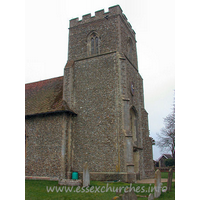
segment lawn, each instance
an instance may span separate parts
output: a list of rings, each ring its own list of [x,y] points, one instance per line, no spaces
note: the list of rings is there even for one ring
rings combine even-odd
[[[168,178],[168,172],[161,172],[161,178]],[[175,179],[175,173],[173,173],[173,179]]]
[[[83,189],[79,187],[73,187],[73,188],[66,186],[59,186],[57,181],[32,180],[25,180],[25,198],[28,200],[38,200],[43,199],[47,200],[51,199],[51,200],[55,199],[68,200],[80,200],[78,199],[85,200],[111,200],[116,194],[116,190],[121,188],[123,194],[125,187],[130,187],[135,190],[136,195],[146,196],[153,190],[154,184],[134,184],[130,185],[129,183],[117,182],[109,182],[109,183],[98,181],[91,181],[91,186],[87,188]],[[163,193],[161,195],[158,199],[167,200],[175,200],[175,183],[172,183],[172,191]],[[138,200],[147,200],[147,197],[138,197]],[[162,173],[162,178],[166,178],[167,174]],[[167,183],[164,183],[162,187],[167,186]]]

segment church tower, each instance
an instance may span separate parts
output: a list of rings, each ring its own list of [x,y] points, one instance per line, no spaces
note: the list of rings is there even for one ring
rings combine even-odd
[[[91,14],[84,15],[81,21],[77,18],[70,20],[69,34],[68,61],[64,69],[63,92],[63,97],[69,107],[78,115],[71,118],[70,131],[66,139],[66,171],[69,178],[72,171],[78,171],[81,177],[84,163],[87,162],[89,167],[91,179],[96,180],[119,180],[132,182],[140,178],[154,177],[154,171],[152,153],[152,144],[149,136],[148,121],[148,115],[144,107],[143,82],[138,70],[138,68],[135,33],[119,5],[108,8],[110,9],[105,14],[104,10],[97,11],[93,17]]]

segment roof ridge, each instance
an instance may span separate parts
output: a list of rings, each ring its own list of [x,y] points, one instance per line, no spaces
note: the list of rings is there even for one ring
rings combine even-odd
[[[54,77],[55,78],[50,78],[38,81],[27,83],[24,84],[27,85],[37,83],[51,80],[56,79],[63,77],[63,74],[62,76]]]

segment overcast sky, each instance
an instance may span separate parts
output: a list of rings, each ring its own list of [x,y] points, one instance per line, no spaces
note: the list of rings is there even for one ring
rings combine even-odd
[[[25,79],[26,83],[47,79],[63,75],[63,71],[68,57],[68,34],[69,20],[78,17],[81,19],[83,15],[90,13],[94,15],[95,11],[102,9],[108,12],[108,8],[114,5],[120,5],[129,22],[130,22],[136,34],[139,72],[143,78],[144,84],[144,89],[145,107],[149,115],[149,122],[150,136],[157,140],[156,135],[163,126],[163,118],[167,116],[171,111],[174,97],[175,83],[175,48],[174,1],[172,0],[125,0],[103,0],[99,1],[89,0],[78,0],[74,1],[58,0],[26,0],[26,56]],[[153,158],[158,159],[161,154],[160,149],[154,146],[153,149]]]

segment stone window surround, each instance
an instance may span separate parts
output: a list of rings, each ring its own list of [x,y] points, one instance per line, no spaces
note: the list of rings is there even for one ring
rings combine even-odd
[[[94,30],[90,32],[87,37],[87,52],[88,56],[95,55],[101,54],[100,53],[100,38],[99,34],[95,31]]]

